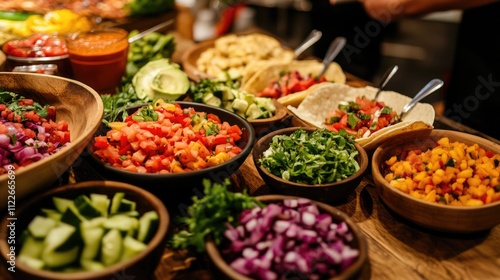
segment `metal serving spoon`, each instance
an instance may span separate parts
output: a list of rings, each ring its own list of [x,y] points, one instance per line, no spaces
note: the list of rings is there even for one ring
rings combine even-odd
[[[328,68],[329,65],[340,52],[342,50],[346,43],[346,38],[344,37],[336,37],[331,43],[324,58],[322,62],[323,66],[323,68],[319,74],[316,76],[321,78]]]
[[[136,41],[153,32],[158,31],[174,23],[174,19],[173,19],[166,21],[150,28],[139,33],[138,34],[131,37],[128,40],[129,43],[132,43]]]
[[[305,40],[294,50],[294,55],[293,59],[297,59],[300,55],[301,54],[319,40],[322,36],[322,32],[315,29],[309,33],[309,34]]]
[[[387,84],[388,82],[397,71],[399,66],[395,65],[391,68],[388,68],[381,79],[381,80],[378,87],[379,88],[375,95],[374,100],[378,100],[377,99],[379,95],[383,90]]]
[[[401,113],[400,114],[400,119],[403,119],[403,116],[409,111],[421,100],[437,90],[438,89],[442,87],[444,83],[442,80],[438,79],[433,79],[424,86],[407,105],[404,106]]]

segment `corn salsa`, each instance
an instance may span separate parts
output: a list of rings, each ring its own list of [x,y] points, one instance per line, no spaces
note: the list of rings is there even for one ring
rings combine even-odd
[[[426,151],[416,150],[411,150],[390,158],[385,162],[386,166],[385,179],[390,185],[416,198],[435,203],[456,206],[478,206],[500,201],[500,155],[484,149],[477,144],[469,145],[459,142],[451,142],[446,136],[437,141],[435,147]]]

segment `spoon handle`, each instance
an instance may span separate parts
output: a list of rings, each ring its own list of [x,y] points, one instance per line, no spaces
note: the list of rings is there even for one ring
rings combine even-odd
[[[381,79],[378,89],[377,93],[375,95],[374,100],[378,100],[377,99],[382,90],[384,89],[388,82],[397,71],[398,69],[398,65],[394,65],[392,68],[388,68]]]
[[[329,65],[333,60],[340,52],[342,50],[346,43],[346,38],[344,37],[336,37],[331,43],[324,58],[322,62],[323,64],[323,68],[321,72],[317,75],[317,77],[321,77],[325,72],[327,69]]]
[[[127,42],[132,43],[142,38],[148,34],[154,32],[158,31],[174,23],[174,20],[172,19],[165,22],[161,23],[146,30],[141,32],[134,36],[129,38]]]
[[[421,100],[437,90],[438,89],[442,87],[444,83],[442,80],[438,79],[433,79],[424,86],[407,105],[404,106],[400,115],[401,120],[405,114],[409,111]]]
[[[294,51],[294,59],[298,58],[300,55],[301,54],[319,40],[322,36],[322,32],[315,29],[311,31],[308,36]]]

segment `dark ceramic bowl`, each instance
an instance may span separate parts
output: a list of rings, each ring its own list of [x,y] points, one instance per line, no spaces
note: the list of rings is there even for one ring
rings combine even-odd
[[[170,219],[169,214],[164,204],[155,196],[143,189],[129,184],[111,181],[87,181],[60,187],[53,189],[33,198],[16,209],[15,213],[18,218],[15,222],[15,231],[19,237],[23,231],[34,217],[40,213],[41,208],[53,209],[52,197],[56,196],[64,198],[73,199],[82,194],[98,193],[107,195],[111,199],[116,192],[125,192],[125,197],[136,202],[136,210],[141,214],[153,210],[157,212],[159,217],[159,224],[158,229],[145,250],[129,260],[117,263],[99,271],[75,272],[58,272],[36,269],[31,267],[19,260],[15,260],[15,272],[11,274],[14,279],[25,280],[74,280],[78,279],[99,280],[108,280],[123,274],[136,279],[150,279],[159,262],[164,251]],[[7,239],[10,234],[10,228],[6,227],[11,222],[6,215],[1,222],[2,227],[0,231],[0,251],[5,261],[9,261],[10,246]],[[16,246],[16,250],[20,250],[20,246]]]
[[[355,143],[355,146],[359,153],[357,159],[360,169],[349,177],[343,180],[335,182],[315,185],[292,182],[281,178],[273,174],[258,163],[263,154],[269,147],[273,137],[277,135],[289,135],[298,129],[302,129],[311,133],[318,129],[309,127],[292,127],[278,130],[277,130],[266,135],[258,140],[255,145],[252,153],[254,163],[260,175],[267,185],[275,192],[282,194],[304,197],[323,202],[332,202],[344,200],[359,185],[368,166],[368,158],[365,150],[359,144]]]
[[[237,125],[243,130],[242,138],[235,143],[242,149],[240,154],[222,164],[198,170],[182,173],[156,174],[140,173],[128,171],[110,166],[101,161],[92,151],[93,139],[87,147],[88,157],[97,171],[107,179],[128,182],[146,188],[156,194],[164,194],[173,195],[172,190],[187,190],[191,191],[193,188],[201,186],[201,182],[206,178],[216,182],[221,182],[239,169],[250,153],[255,141],[255,133],[253,128],[246,120],[235,114],[227,110],[199,103],[189,102],[175,101],[184,108],[192,107],[197,111],[211,113],[219,116],[221,121],[226,121],[232,125]],[[109,128],[102,123],[95,136],[101,135],[105,135]],[[136,106],[128,109],[129,114],[135,112],[140,106]],[[191,192],[190,197],[194,194]]]
[[[349,230],[353,233],[353,239],[350,244],[351,247],[358,250],[359,254],[355,261],[338,275],[330,280],[338,280],[357,279],[363,267],[368,260],[368,247],[366,238],[357,224],[348,216],[344,213],[329,205],[311,200],[312,203],[316,204],[320,212],[327,213],[332,216],[332,222],[336,223],[345,222],[348,226]],[[227,278],[237,280],[251,280],[248,277],[241,274],[235,270],[227,263],[216,244],[209,239],[206,243],[206,251],[212,262],[219,271]],[[257,199],[264,203],[274,203],[296,197],[281,195],[265,195],[263,196],[258,196]]]

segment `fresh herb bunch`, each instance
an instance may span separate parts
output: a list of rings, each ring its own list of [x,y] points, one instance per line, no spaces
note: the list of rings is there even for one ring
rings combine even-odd
[[[351,135],[350,137],[344,129],[338,133],[323,129],[316,130],[310,133],[302,129],[298,129],[289,135],[278,135],[274,136],[270,145],[269,149],[265,151],[259,163],[271,173],[286,180],[299,183],[312,184],[317,184],[328,183],[343,180],[356,172],[360,168],[356,158],[358,153]]]
[[[125,83],[117,93],[113,94],[107,94],[101,95],[102,100],[104,105],[104,116],[103,121],[106,125],[119,119],[125,119],[128,115],[126,108],[132,106],[146,103],[148,101],[138,98],[134,88],[131,83]]]
[[[220,244],[222,240],[227,223],[236,226],[240,213],[244,210],[264,205],[245,192],[241,193],[235,193],[228,190],[229,179],[227,179],[221,184],[212,182],[206,178],[203,182],[204,188],[204,197],[200,198],[193,196],[193,203],[188,209],[188,217],[181,218],[181,223],[185,224],[186,228],[174,234],[171,241],[173,249],[183,249],[192,248],[198,253],[203,253],[205,250],[205,240],[209,235],[216,244]]]
[[[14,113],[22,117],[23,119],[23,112],[30,111],[35,111],[40,117],[44,118],[48,116],[48,110],[49,105],[42,105],[36,101],[31,105],[24,105],[20,106],[18,102],[25,98],[24,97],[13,92],[5,91],[0,88],[0,104],[6,104],[9,109]]]

